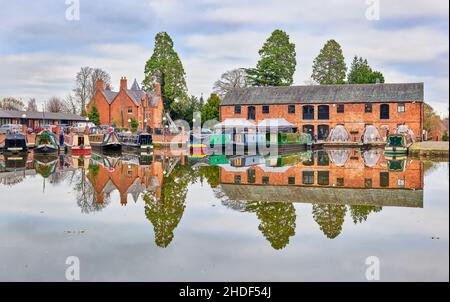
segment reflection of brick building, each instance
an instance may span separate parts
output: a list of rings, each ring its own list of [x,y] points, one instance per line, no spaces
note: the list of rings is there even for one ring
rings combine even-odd
[[[148,93],[140,89],[136,79],[130,89],[128,89],[127,78],[122,78],[120,82],[120,88],[118,92],[111,91],[108,87],[105,90],[103,81],[99,80],[97,83],[97,89],[92,99],[87,106],[88,111],[91,111],[94,104],[97,106],[100,116],[100,124],[114,124],[118,127],[123,128],[131,128],[129,120],[135,119],[139,124],[139,129],[144,129],[144,127],[157,128],[162,128],[163,103],[159,84],[156,85],[156,92]]]
[[[358,150],[341,150],[337,151],[320,151],[314,156],[291,165],[281,166],[276,164],[272,166],[270,159],[257,165],[247,166],[241,162],[245,159],[234,159],[230,165],[221,165],[220,180],[223,190],[229,198],[238,200],[261,201],[283,201],[296,202],[358,204],[410,206],[421,206],[423,190],[423,164],[419,161],[385,159],[383,153],[377,150],[372,150],[365,154]]]
[[[317,136],[319,140],[326,139],[331,129],[338,125],[344,125],[350,135],[352,141],[359,141],[367,125],[374,125],[380,133],[380,137],[385,137],[388,129],[391,134],[399,124],[405,124],[409,126],[417,137],[421,137],[423,126],[423,83],[412,83],[410,84],[380,84],[346,85],[327,85],[276,87],[253,87],[235,90],[226,95],[221,105],[220,114],[221,121],[230,118],[244,118],[258,122],[268,118],[283,118],[298,126],[299,130],[310,133]]]

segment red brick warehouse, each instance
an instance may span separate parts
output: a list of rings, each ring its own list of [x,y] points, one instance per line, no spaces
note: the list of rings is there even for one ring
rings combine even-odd
[[[138,129],[151,128],[153,129],[162,128],[163,102],[161,94],[160,86],[157,82],[154,92],[149,93],[142,90],[135,79],[131,89],[128,89],[127,79],[122,77],[120,81],[120,88],[117,93],[104,86],[104,82],[100,79],[97,83],[97,89],[92,99],[87,106],[88,111],[92,110],[94,104],[97,106],[100,117],[100,124],[114,124],[118,127],[123,128],[131,128],[129,120],[135,119],[139,124]]]
[[[421,139],[423,124],[423,110],[424,92],[423,83],[402,83],[400,84],[365,84],[331,85],[294,86],[286,87],[253,87],[233,90],[225,96],[220,108],[220,121],[230,118],[242,118],[253,120],[257,123],[268,118],[283,118],[296,125],[300,131],[316,135],[319,140],[325,140],[331,129],[339,125],[343,125],[350,135],[352,141],[359,141],[367,125],[373,125],[378,129],[380,136],[384,139],[388,133],[392,133],[400,125],[406,124],[414,133],[417,139]]]

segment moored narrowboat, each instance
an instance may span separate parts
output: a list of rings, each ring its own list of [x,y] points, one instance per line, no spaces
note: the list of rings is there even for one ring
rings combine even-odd
[[[414,134],[408,126],[404,125],[400,125],[396,130],[395,128],[395,133],[387,136],[386,141],[385,150],[385,154],[389,155],[390,154],[407,154],[409,148],[414,142]]]
[[[89,131],[89,139],[91,147],[98,150],[102,151],[106,151],[119,152],[122,150],[122,144],[118,136],[115,132],[104,132],[99,128],[91,128]]]
[[[89,137],[88,135],[83,133],[72,132],[70,133],[65,135],[64,138],[64,145],[68,152],[75,156],[90,155],[92,151],[92,149],[90,143]]]
[[[57,142],[56,137],[54,133],[48,130],[42,130],[36,137],[36,143],[34,149],[34,153],[47,154],[57,154],[59,151],[59,146]]]
[[[142,133],[138,134],[122,134],[118,136],[122,145],[122,149],[129,152],[134,153],[142,154],[143,155],[147,154],[151,154],[153,150],[152,139],[152,135],[148,133]]]
[[[6,136],[4,143],[4,152],[7,153],[23,153],[28,151],[27,140],[26,135],[19,133],[11,133]]]

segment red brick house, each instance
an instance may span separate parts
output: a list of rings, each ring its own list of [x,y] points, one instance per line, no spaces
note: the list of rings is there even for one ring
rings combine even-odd
[[[423,83],[403,83],[401,84],[369,84],[323,85],[279,87],[252,87],[233,90],[224,97],[220,109],[220,121],[230,118],[242,118],[255,121],[256,124],[267,118],[283,118],[297,126],[299,130],[316,136],[320,140],[325,140],[332,129],[338,125],[343,125],[350,135],[352,141],[359,141],[367,125],[374,125],[383,139],[387,133],[392,133],[401,124],[406,124],[414,133],[417,139],[421,139],[423,124],[423,106],[424,102]]]
[[[136,79],[130,89],[128,89],[127,79],[124,76],[120,81],[120,88],[118,92],[113,91],[108,88],[105,88],[102,80],[98,80],[96,91],[92,99],[87,106],[88,111],[92,110],[94,103],[98,109],[100,117],[100,124],[113,124],[120,128],[131,128],[131,120],[135,119],[139,124],[138,129],[142,130],[146,128],[162,128],[163,102],[161,94],[160,86],[157,82],[154,92],[148,93],[142,90],[139,86]]]

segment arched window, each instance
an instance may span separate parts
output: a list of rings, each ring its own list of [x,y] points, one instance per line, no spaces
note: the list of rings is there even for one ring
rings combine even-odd
[[[322,105],[318,106],[318,119],[321,120],[328,120],[329,118],[329,106],[327,105]]]
[[[380,119],[389,119],[390,117],[390,111],[389,104],[382,104],[380,107]]]
[[[314,120],[314,106],[310,105],[307,105],[303,106],[303,120]]]

